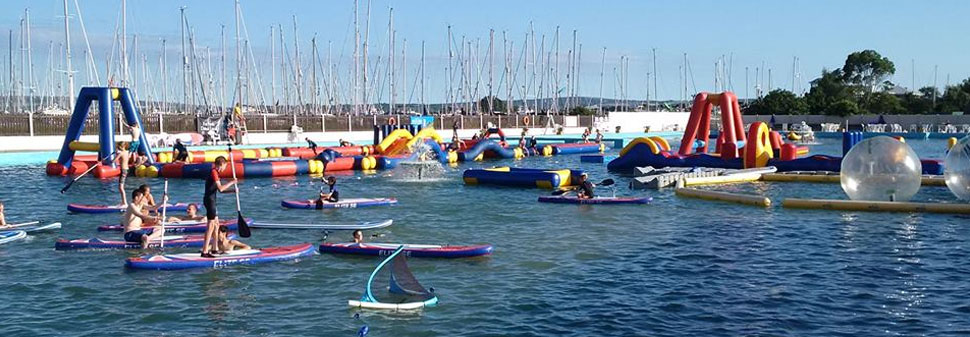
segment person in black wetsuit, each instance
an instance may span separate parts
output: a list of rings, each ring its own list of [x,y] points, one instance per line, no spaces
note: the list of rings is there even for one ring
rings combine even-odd
[[[307,138],[304,139],[307,141],[309,148],[313,151],[314,155],[317,155],[317,149],[318,145],[307,137]]]
[[[222,184],[220,177],[220,173],[226,169],[227,161],[225,157],[218,156],[212,166],[212,169],[205,179],[205,187],[203,200],[203,204],[206,211],[207,226],[201,256],[209,258],[215,257],[211,253],[214,248],[218,252],[218,242],[217,231],[220,225],[217,214],[217,197],[218,193],[224,192],[237,183],[236,178],[227,184]]]
[[[188,159],[188,153],[187,149],[184,144],[179,140],[181,139],[176,139],[173,147],[173,151],[176,155],[173,161],[176,162],[186,162]]]
[[[339,191],[336,185],[337,179],[333,176],[329,176],[326,181],[329,188],[329,192],[324,192],[322,188],[317,199],[313,201],[317,209],[322,209],[324,203],[331,203],[339,201]]]
[[[588,176],[585,172],[581,176],[581,183],[578,188],[579,190],[576,196],[580,199],[590,199],[595,197],[593,190],[596,186],[588,180]]]

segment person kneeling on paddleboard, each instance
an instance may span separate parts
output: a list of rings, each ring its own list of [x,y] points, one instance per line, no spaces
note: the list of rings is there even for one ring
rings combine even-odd
[[[145,192],[139,188],[132,191],[132,199],[126,208],[122,221],[125,229],[124,238],[125,242],[135,242],[140,243],[142,249],[147,248],[150,241],[159,240],[163,234],[162,229],[154,230],[157,228],[143,228],[158,224],[161,220],[160,218],[152,217],[143,212],[144,208],[157,209],[146,204]],[[167,202],[167,198],[163,202]]]
[[[308,201],[315,204],[317,209],[322,209],[323,204],[328,203],[339,202],[339,191],[336,186],[336,177],[330,176],[326,178],[326,182],[329,187],[329,192],[324,193],[322,187],[317,199]]]
[[[9,225],[8,224],[5,219],[4,210],[4,205],[1,201],[0,204],[0,227],[4,227]]]
[[[168,222],[178,223],[182,221],[196,221],[204,219],[205,217],[201,215],[198,215],[198,208],[197,204],[193,203],[187,206],[186,212],[186,216],[177,217],[173,216],[169,217]]]
[[[251,249],[251,247],[237,240],[229,239],[228,235],[229,231],[228,226],[224,225],[219,226],[218,240],[218,244],[220,252],[231,252],[237,248],[242,249]]]
[[[203,205],[206,210],[207,227],[201,257],[210,258],[214,257],[211,253],[212,249],[219,250],[217,246],[218,240],[216,236],[219,224],[217,213],[217,194],[225,192],[238,182],[235,178],[227,184],[222,184],[220,177],[220,173],[226,169],[227,161],[225,157],[219,155],[213,164],[212,169],[205,179],[205,187],[203,201]]]
[[[588,176],[586,173],[582,173],[579,188],[577,195],[578,199],[590,199],[595,197],[593,190],[595,186],[593,183],[588,180]]]

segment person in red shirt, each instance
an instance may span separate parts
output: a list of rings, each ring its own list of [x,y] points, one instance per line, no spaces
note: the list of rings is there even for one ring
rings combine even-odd
[[[201,256],[210,258],[215,257],[211,254],[213,249],[219,252],[217,232],[220,225],[217,214],[217,194],[225,192],[238,182],[235,178],[227,184],[222,184],[220,177],[220,173],[226,169],[227,161],[225,157],[218,156],[212,166],[212,169],[205,180],[205,188],[203,200],[203,204],[206,212],[207,227],[202,250]]]

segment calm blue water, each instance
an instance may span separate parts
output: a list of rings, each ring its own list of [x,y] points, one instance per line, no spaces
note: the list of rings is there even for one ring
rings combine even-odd
[[[31,236],[29,240],[0,246],[0,313],[0,336],[70,335],[269,336],[315,335],[352,336],[366,323],[372,336],[700,335],[705,336],[769,335],[828,336],[957,335],[970,333],[970,218],[934,214],[866,213],[754,208],[675,197],[670,191],[631,191],[621,187],[616,194],[654,196],[652,205],[601,207],[536,204],[536,197],[549,191],[465,186],[460,179],[462,169],[495,165],[553,168],[563,167],[588,169],[595,180],[611,177],[624,187],[630,178],[607,174],[602,164],[580,164],[577,156],[481,162],[448,169],[443,181],[424,183],[396,181],[391,172],[342,176],[343,196],[399,198],[397,207],[331,211],[285,210],[279,207],[280,198],[309,198],[318,186],[309,186],[308,177],[245,180],[242,201],[244,215],[268,222],[312,222],[343,223],[393,218],[394,226],[365,234],[371,241],[462,244],[491,243],[496,247],[492,257],[460,260],[409,260],[414,273],[424,285],[436,287],[441,305],[417,315],[364,312],[357,321],[345,301],[358,298],[377,259],[318,255],[295,262],[223,269],[168,272],[125,271],[122,260],[135,252],[54,252],[52,248],[55,237],[93,237],[96,225],[117,221],[117,216],[70,215],[64,210],[67,202],[117,203],[114,183],[82,178],[65,196],[58,193],[66,178],[45,177],[42,167],[0,167],[0,194],[11,220],[59,221],[66,224],[60,233]],[[784,197],[845,197],[837,184],[759,183],[718,188],[763,193],[777,202]],[[307,242],[319,243],[325,235],[318,231],[255,230],[249,242],[259,247]],[[203,181],[170,180],[170,194],[178,201],[198,201]],[[909,141],[922,156],[939,158],[945,145],[942,141]],[[953,200],[946,188],[926,187],[916,196],[920,200]],[[220,197],[222,215],[233,215],[232,195]],[[817,152],[837,154],[841,143],[816,146]],[[158,194],[163,181],[129,178],[130,184],[152,183]],[[329,241],[346,241],[349,232],[330,233]]]

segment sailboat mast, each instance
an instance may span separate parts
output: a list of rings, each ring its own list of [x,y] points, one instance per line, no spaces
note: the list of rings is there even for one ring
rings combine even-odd
[[[122,21],[122,25],[121,29],[122,31],[121,42],[121,61],[122,75],[121,84],[123,87],[128,86],[128,78],[129,72],[128,66],[127,43],[127,17],[127,13],[126,8],[127,0],[121,0]]]
[[[354,35],[355,39],[353,55],[354,61],[352,81],[353,83],[353,114],[355,115],[359,114],[359,93],[360,89],[359,84],[359,78],[360,74],[359,70],[360,64],[359,52],[360,44],[360,40],[359,17],[358,13],[359,7],[359,0],[354,0],[354,28],[355,30]]]
[[[488,93],[488,97],[489,113],[494,112],[494,97],[493,88],[494,74],[493,76],[494,68],[494,29],[490,29],[489,46],[489,74]]]
[[[242,51],[241,47],[240,28],[240,4],[239,0],[235,0],[235,27],[236,49],[236,88],[237,96],[235,100],[236,105],[240,108],[240,113],[242,113],[243,102],[242,79],[242,74],[241,70],[242,66],[241,55]]]
[[[394,70],[394,42],[395,38],[393,28],[393,6],[389,10],[388,33],[388,75],[387,73],[389,84],[389,97],[390,101],[388,109],[388,114],[393,114],[395,110],[396,96]]]
[[[65,42],[65,55],[68,86],[68,96],[67,107],[68,111],[72,110],[74,99],[74,74],[72,68],[71,46],[70,37],[69,15],[68,0],[63,0],[64,16]]]
[[[426,109],[425,96],[425,41],[422,41],[421,54],[421,86],[420,90],[421,97],[422,113],[426,112],[427,108]]]

